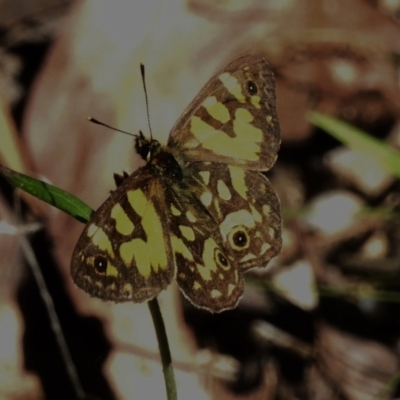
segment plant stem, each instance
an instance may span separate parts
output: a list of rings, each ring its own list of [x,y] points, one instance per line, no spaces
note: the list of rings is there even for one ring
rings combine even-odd
[[[169,347],[168,340],[164,323],[163,319],[158,302],[157,297],[148,302],[148,304],[152,317],[157,337],[161,359],[162,363],[166,389],[167,395],[167,400],[177,400],[177,394],[175,378],[172,363],[171,355]]]

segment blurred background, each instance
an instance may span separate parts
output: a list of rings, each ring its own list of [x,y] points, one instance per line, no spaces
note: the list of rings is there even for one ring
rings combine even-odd
[[[40,178],[72,193],[96,209],[114,187],[113,173],[132,172],[139,164],[131,138],[86,122],[89,115],[121,129],[149,134],[139,64],[144,62],[153,135],[164,144],[175,121],[208,79],[219,69],[242,54],[263,54],[275,72],[278,115],[281,123],[282,144],[277,163],[267,175],[281,198],[283,221],[283,252],[265,268],[246,273],[246,291],[237,309],[214,315],[194,308],[184,300],[174,284],[159,297],[171,347],[180,399],[247,399],[320,399],[339,400],[394,399],[399,397],[400,269],[399,180],[360,145],[346,146],[310,122],[310,113],[317,111],[348,122],[385,144],[400,148],[399,62],[400,58],[400,0],[228,0],[217,2],[206,0],[126,0],[110,1],[0,0],[0,162],[10,168]],[[112,304],[91,298],[73,285],[69,272],[71,254],[83,225],[61,212],[15,190],[0,177],[0,399],[165,399],[165,391],[154,330],[146,304]],[[49,314],[47,293],[34,277],[41,270],[66,342],[60,349]]]

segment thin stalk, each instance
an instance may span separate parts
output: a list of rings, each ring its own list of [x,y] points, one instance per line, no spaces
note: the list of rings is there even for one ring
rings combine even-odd
[[[169,347],[168,340],[164,323],[163,319],[158,302],[157,297],[147,302],[150,310],[154,325],[158,342],[161,359],[167,395],[167,400],[177,400],[177,394],[175,378],[172,363],[171,355]]]

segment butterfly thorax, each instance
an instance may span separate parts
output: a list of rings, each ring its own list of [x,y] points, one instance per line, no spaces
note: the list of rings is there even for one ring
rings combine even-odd
[[[146,139],[141,131],[135,142],[135,147],[136,151],[153,171],[156,174],[180,180],[183,178],[182,169],[178,162],[171,152],[167,150],[165,146],[161,146],[157,140],[153,139]]]

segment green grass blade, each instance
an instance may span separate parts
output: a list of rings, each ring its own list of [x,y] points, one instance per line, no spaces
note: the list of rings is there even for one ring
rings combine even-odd
[[[4,166],[0,165],[0,174],[13,185],[21,189],[55,207],[65,212],[83,223],[87,223],[87,222],[94,211],[89,206],[73,195],[52,185],[12,170]]]
[[[384,169],[399,178],[400,178],[400,152],[393,147],[371,136],[365,132],[357,128],[334,117],[330,116],[315,111],[308,114],[308,120],[318,127],[324,130],[351,149],[364,152],[368,156],[375,158]]]

